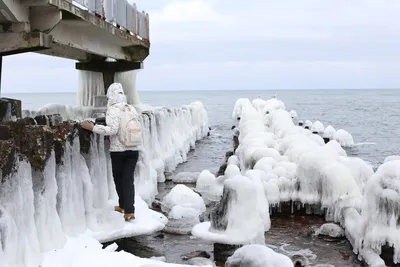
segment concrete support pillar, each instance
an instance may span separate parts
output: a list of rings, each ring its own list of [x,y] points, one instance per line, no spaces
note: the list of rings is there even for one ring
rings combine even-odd
[[[120,61],[112,62],[102,61],[94,60],[96,61],[84,62],[80,62],[76,63],[76,69],[81,70],[97,72],[101,72],[103,74],[103,78],[105,90],[114,82],[114,77],[115,73],[119,72],[123,72],[142,69],[143,62],[136,62]],[[104,92],[105,95],[108,92]]]
[[[3,58],[4,57],[0,56],[0,97],[1,95],[1,90],[2,88],[1,89],[2,79],[2,64]]]

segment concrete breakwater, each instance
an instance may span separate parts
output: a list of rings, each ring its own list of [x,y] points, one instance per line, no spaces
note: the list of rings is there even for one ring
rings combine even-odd
[[[163,108],[143,110],[141,117],[143,127],[144,145],[135,173],[136,199],[138,217],[146,218],[127,227],[119,214],[111,211],[116,198],[109,157],[107,139],[80,128],[78,121],[82,116],[87,117],[104,110],[89,108],[65,108],[70,113],[54,112],[60,110],[60,106],[49,106],[34,116],[15,119],[16,113],[6,117],[14,119],[0,122],[0,164],[1,172],[0,195],[0,266],[40,266],[45,252],[63,247],[68,237],[84,234],[89,234],[101,242],[105,242],[123,237],[147,234],[163,229],[167,219],[162,215],[148,209],[157,193],[157,183],[165,180],[164,172],[172,171],[177,164],[184,162],[189,151],[195,147],[195,142],[208,134],[207,113],[200,102],[194,102],[189,105],[177,108]]]

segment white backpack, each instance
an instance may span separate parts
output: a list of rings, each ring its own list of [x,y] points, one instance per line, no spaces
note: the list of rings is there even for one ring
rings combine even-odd
[[[140,120],[138,114],[136,110],[133,106],[127,104],[121,107],[122,115],[120,122],[119,133],[118,132],[119,137],[119,141],[126,147],[132,147],[141,145],[143,141],[142,138],[142,133]]]

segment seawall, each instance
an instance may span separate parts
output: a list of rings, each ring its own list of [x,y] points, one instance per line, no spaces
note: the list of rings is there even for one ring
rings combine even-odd
[[[24,112],[25,118],[0,123],[0,172],[1,177],[0,190],[0,266],[39,266],[43,258],[43,253],[60,248],[65,244],[67,238],[89,232],[101,242],[127,235],[122,218],[111,209],[117,198],[112,177],[108,147],[108,143],[105,138],[80,128],[78,121],[104,111],[104,109],[82,108],[50,105],[36,113]],[[207,113],[200,102],[195,102],[179,108],[162,108],[142,110],[141,120],[143,126],[144,148],[140,153],[140,157],[135,171],[136,205],[140,207],[140,211],[153,219],[153,225],[141,230],[134,229],[128,234],[133,235],[147,234],[155,230],[161,230],[165,217],[146,211],[157,193],[157,183],[165,180],[164,173],[173,171],[177,164],[185,161],[188,152],[195,147],[195,142],[208,134]]]

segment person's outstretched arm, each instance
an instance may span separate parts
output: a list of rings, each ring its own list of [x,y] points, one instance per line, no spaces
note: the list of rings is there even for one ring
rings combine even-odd
[[[113,135],[117,134],[121,117],[121,112],[118,108],[114,107],[110,107],[107,109],[106,116],[106,126],[100,125],[95,125],[93,128],[93,132],[102,135]]]

